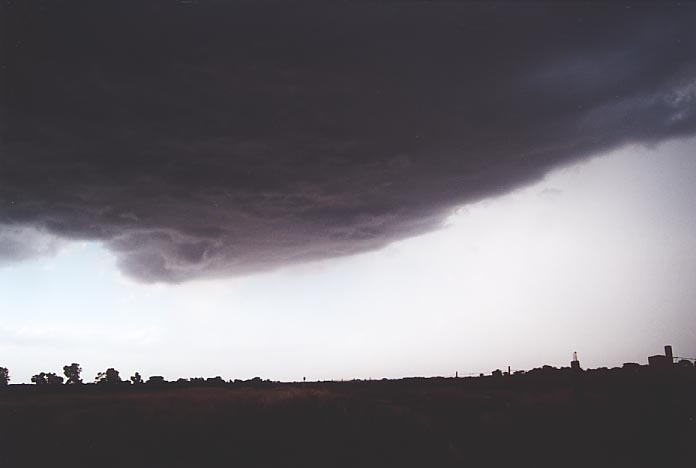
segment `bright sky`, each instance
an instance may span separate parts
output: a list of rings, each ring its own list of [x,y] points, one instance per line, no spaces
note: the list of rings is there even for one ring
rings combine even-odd
[[[85,380],[91,381],[97,372],[113,366],[126,378],[138,370],[143,376],[247,378],[258,376],[275,380],[307,380],[447,375],[487,372],[497,368],[527,369],[545,364],[567,365],[576,350],[584,367],[615,366],[627,361],[646,363],[647,355],[660,353],[664,344],[672,344],[677,356],[696,357],[696,139],[669,142],[654,148],[627,147],[574,167],[557,170],[538,183],[500,197],[465,206],[452,215],[444,229],[367,254],[292,267],[254,276],[172,285],[146,285],[133,282],[116,269],[114,256],[96,243],[68,242],[55,255],[0,267],[0,365],[9,368],[13,383],[27,382],[38,371],[62,373],[62,365],[80,362]]]

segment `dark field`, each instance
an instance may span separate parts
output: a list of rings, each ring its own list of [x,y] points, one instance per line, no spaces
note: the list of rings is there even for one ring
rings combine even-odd
[[[77,467],[385,467],[389,466],[452,467],[518,466],[522,467],[696,467],[696,372],[667,376],[656,375],[632,376],[612,372],[575,375],[559,372],[552,376],[524,375],[461,379],[416,379],[331,383],[183,386],[175,384],[107,387],[92,385],[52,388],[13,385],[0,392],[0,467],[72,466]]]

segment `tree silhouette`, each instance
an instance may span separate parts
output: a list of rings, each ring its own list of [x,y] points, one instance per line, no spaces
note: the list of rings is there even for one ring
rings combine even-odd
[[[42,372],[31,377],[31,381],[37,385],[61,385],[64,381],[63,377],[59,376],[54,373],[46,373]]]
[[[9,375],[9,371],[8,369],[4,367],[0,367],[0,386],[5,386],[9,384],[10,379]]]
[[[48,373],[47,376],[48,384],[51,385],[59,385],[63,384],[64,380],[63,377],[58,375],[54,373]]]
[[[46,374],[44,372],[40,372],[42,373],[34,375],[31,378],[31,382],[37,385],[43,385],[47,384]]]
[[[163,376],[150,376],[148,379],[147,384],[155,384],[155,385],[159,384],[163,384],[166,382]]]
[[[63,372],[67,379],[66,384],[83,384],[82,380],[80,376],[82,369],[78,363],[72,363],[71,365],[67,365],[63,367]]]
[[[219,376],[217,376],[213,378],[207,378],[205,382],[206,382],[207,385],[224,385],[225,383],[225,381]]]
[[[130,378],[133,384],[142,384],[143,382],[143,380],[141,376],[138,372],[134,372],[136,373],[132,376]]]
[[[95,379],[95,383],[100,384],[117,384],[122,381],[119,375],[119,372],[113,368],[109,368],[104,372],[99,372]]]

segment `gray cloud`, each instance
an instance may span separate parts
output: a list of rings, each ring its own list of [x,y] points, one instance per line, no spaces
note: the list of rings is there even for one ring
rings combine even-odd
[[[5,265],[38,257],[56,254],[64,242],[50,234],[27,226],[4,226],[0,225],[0,266]]]
[[[436,229],[455,206],[509,190],[540,177],[548,170],[627,143],[651,143],[695,133],[696,127],[696,9],[691,5],[668,4],[538,3],[524,5],[462,2],[350,2],[202,1],[188,6],[166,1],[88,2],[75,0],[6,6],[3,63],[2,155],[0,161],[0,225],[31,226],[62,237],[100,240],[119,255],[121,269],[140,280],[178,282],[196,278],[249,273],[287,264],[378,249],[393,240]]]

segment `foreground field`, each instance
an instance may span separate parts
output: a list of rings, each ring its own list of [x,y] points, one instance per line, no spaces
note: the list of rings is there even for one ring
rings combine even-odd
[[[209,387],[146,386],[122,388],[83,387],[48,389],[14,385],[0,393],[0,467],[80,466],[112,467],[376,467],[399,466],[440,467],[460,466],[579,467],[696,467],[696,380],[691,376],[675,378],[643,377],[551,378],[545,379],[508,376],[502,378],[436,379],[332,383],[233,385]]]

